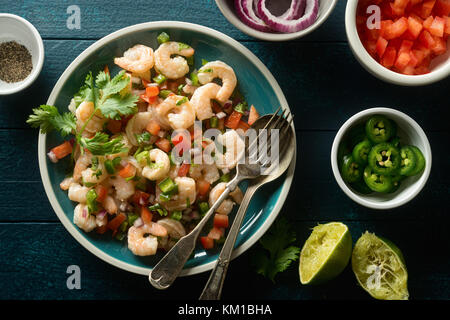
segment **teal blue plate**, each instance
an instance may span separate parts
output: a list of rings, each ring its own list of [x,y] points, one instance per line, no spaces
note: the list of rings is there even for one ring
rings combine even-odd
[[[284,108],[289,108],[286,100],[277,82],[261,61],[246,48],[231,38],[217,31],[199,25],[181,22],[163,21],[139,24],[119,30],[97,41],[77,57],[64,72],[53,89],[47,103],[58,107],[60,111],[67,111],[67,107],[71,99],[81,86],[87,73],[92,70],[94,74],[107,64],[114,75],[117,71],[113,64],[114,57],[121,56],[126,49],[138,43],[157,49],[157,35],[163,31],[171,35],[171,39],[189,44],[195,49],[196,67],[201,66],[201,59],[211,60],[222,60],[233,67],[238,79],[238,84],[249,103],[254,105],[261,114],[273,113],[280,104]],[[148,275],[151,269],[161,257],[162,253],[147,257],[134,256],[127,248],[126,241],[120,242],[107,235],[100,236],[94,233],[86,233],[80,230],[72,223],[74,203],[69,200],[66,192],[60,189],[59,185],[66,174],[66,167],[64,161],[53,165],[46,156],[48,150],[62,141],[57,133],[44,134],[40,133],[39,138],[38,156],[41,175],[48,198],[55,212],[65,227],[78,242],[91,252],[108,263],[131,272]],[[238,238],[233,257],[237,256],[246,250],[259,239],[270,226],[281,209],[291,185],[295,164],[295,158],[288,171],[282,178],[260,190],[252,200]],[[218,250],[206,251],[199,247],[192,258],[187,263],[182,273],[184,275],[199,273],[211,269],[218,255]]]

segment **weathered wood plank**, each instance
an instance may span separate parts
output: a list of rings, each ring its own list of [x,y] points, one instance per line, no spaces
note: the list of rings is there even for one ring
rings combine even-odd
[[[63,1],[52,1],[50,6],[46,0],[32,1],[16,1],[0,0],[0,11],[19,15],[25,18],[35,25],[43,38],[98,39],[112,32],[131,25],[153,21],[181,21],[200,24],[224,33],[238,40],[256,40],[246,35],[229,23],[217,7],[214,0],[178,0],[170,4],[165,0],[154,0],[150,1],[138,0],[131,3],[125,0],[111,1],[106,5],[101,1],[92,1],[82,0],[75,3],[67,0]],[[346,1],[339,1],[333,13],[319,29],[307,36],[295,41],[345,41],[344,16]],[[67,20],[72,15],[67,13],[68,7],[75,4],[80,8],[80,29],[68,29]]]
[[[431,175],[424,189],[416,198],[406,205],[400,208],[380,212],[365,208],[355,203],[341,191],[335,180],[331,169],[330,158],[330,152],[335,132],[309,132],[298,131],[297,135],[298,139],[298,153],[297,166],[293,184],[283,210],[293,220],[331,219],[362,220],[423,220],[439,218],[448,212],[447,204],[442,199],[448,198],[448,183],[450,179],[450,172],[441,169],[448,166],[450,154],[447,148],[450,137],[450,133],[432,133],[428,134],[434,155]],[[0,221],[58,221],[47,199],[41,182],[37,158],[37,130],[0,130],[0,161],[5,169],[0,171]]]
[[[172,287],[162,292],[152,288],[145,277],[132,274],[115,268],[100,260],[83,248],[58,224],[34,224],[0,224],[0,241],[2,245],[2,256],[9,258],[0,260],[0,281],[5,289],[0,291],[0,299],[195,299],[200,293],[209,275],[208,273],[178,279]],[[450,284],[448,273],[450,262],[446,253],[449,249],[450,239],[442,221],[430,220],[424,228],[423,222],[395,221],[387,223],[383,221],[345,222],[349,226],[354,242],[366,230],[388,237],[402,249],[409,273],[409,290],[412,299],[450,299]],[[238,258],[231,264],[223,294],[224,300],[274,299],[371,299],[358,285],[349,265],[338,278],[322,286],[312,287],[301,286],[298,280],[298,264],[294,263],[286,272],[277,276],[276,285],[255,273],[252,264],[252,257],[257,248],[254,247]],[[69,265],[78,265],[81,270],[81,290],[68,290],[66,284],[68,275],[66,271]],[[319,222],[324,223],[329,221],[312,220],[294,224],[298,240],[296,245],[301,246],[309,235],[310,229]]]
[[[425,130],[441,131],[448,130],[448,122],[447,118],[449,104],[447,100],[439,98],[438,94],[444,92],[450,87],[450,77],[433,85],[418,88],[402,87],[385,83],[368,74],[354,58],[347,44],[333,43],[265,43],[243,42],[247,47],[260,58],[273,74],[283,91],[292,110],[296,115],[296,127],[300,130],[336,130],[352,115],[366,108],[377,106],[393,107],[406,113],[416,120]],[[43,71],[37,81],[24,92],[0,98],[0,128],[22,128],[27,127],[25,122],[33,107],[46,103],[50,92],[60,76],[73,59],[94,41],[85,40],[49,40],[45,42],[46,52],[46,60]]]

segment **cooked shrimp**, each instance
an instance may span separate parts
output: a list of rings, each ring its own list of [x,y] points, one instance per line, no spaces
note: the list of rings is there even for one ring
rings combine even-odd
[[[187,60],[180,56],[188,57],[192,56],[195,52],[192,47],[186,47],[182,43],[176,42],[167,42],[162,44],[155,52],[155,68],[166,77],[170,79],[177,79],[182,77],[189,72],[189,68]],[[172,58],[173,55],[178,55]]]
[[[242,190],[238,187],[236,187],[236,189],[231,192],[230,191],[230,195],[237,204],[240,205],[243,199],[243,194]]]
[[[172,129],[186,129],[190,127],[194,124],[195,118],[195,112],[193,104],[185,97],[176,95],[172,95],[167,98],[155,108],[160,117],[165,119]]]
[[[85,131],[92,134],[103,130],[103,126],[106,121],[102,116],[99,108],[94,115],[90,118],[94,111],[94,103],[89,101],[85,101],[80,104],[76,110],[75,115],[77,120],[76,121],[77,130],[81,130],[85,125]]]
[[[220,178],[220,174],[215,164],[209,164],[203,163],[205,164],[192,165],[190,166],[189,171],[189,176],[197,180],[203,179],[211,184],[218,180]]]
[[[104,209],[110,214],[116,214],[118,211],[118,207],[116,202],[112,196],[108,195],[105,199],[102,204]]]
[[[164,178],[168,175],[170,168],[170,159],[166,153],[159,149],[156,148],[149,151],[149,157],[152,162],[151,164],[144,167],[142,171],[142,175],[146,178],[154,181],[159,180]]]
[[[178,185],[178,194],[174,195],[171,200],[160,203],[169,211],[179,210],[183,210],[188,207],[187,202],[191,203],[190,205],[194,203],[196,198],[196,187],[195,180],[189,177],[178,177],[173,180]],[[156,198],[159,199],[160,190],[157,187]]]
[[[114,61],[115,64],[124,69],[131,72],[141,74],[146,72],[150,70],[154,66],[155,60],[154,56],[153,49],[141,44],[137,44],[124,52],[123,57],[115,58]]]
[[[86,170],[91,163],[92,155],[91,153],[85,152],[83,155],[79,156],[75,163],[73,174],[73,178],[75,182],[81,181],[82,173],[85,169]]]
[[[103,181],[108,177],[108,173],[104,165],[104,163],[103,159],[97,158],[98,159],[98,163],[95,169],[93,169],[93,167],[88,168],[82,171],[81,176],[82,174],[82,179],[83,183],[97,184]]]
[[[71,184],[75,182],[73,178],[74,177],[66,177],[60,184],[60,188],[65,191],[69,189]]]
[[[211,189],[209,196],[209,206],[212,207],[217,200],[224,191],[226,187],[226,183],[224,182],[220,182],[222,183],[218,183],[215,187]],[[233,208],[234,203],[233,201],[229,199],[225,199],[221,204],[216,210],[217,213],[227,215],[230,213]]]
[[[138,146],[138,141],[137,143],[136,135],[142,134],[145,128],[152,118],[152,114],[149,112],[140,112],[136,114],[128,121],[125,131],[129,142],[134,146]]]
[[[81,185],[77,183],[72,183],[69,188],[68,191],[68,196],[71,201],[73,201],[81,203],[86,203],[86,198],[87,192],[91,189],[89,188]]]
[[[128,229],[128,247],[135,255],[142,256],[154,255],[156,253],[158,246],[158,242],[157,237],[150,235],[150,225],[144,225],[140,227],[135,227],[133,226]]]
[[[120,176],[116,176],[115,178],[111,178],[110,181],[116,192],[116,196],[118,200],[124,201],[134,194],[135,192],[135,186],[133,181],[131,180],[128,181],[124,178]]]
[[[86,232],[89,232],[93,230],[97,225],[95,216],[88,213],[88,209],[86,205],[84,204],[79,204],[75,207],[74,212],[73,221],[75,225],[76,225],[80,228]]]
[[[235,88],[237,83],[237,79],[233,69],[228,65],[221,61],[213,61],[207,63],[199,69],[198,74],[199,83],[204,84],[212,82],[216,78],[220,78],[222,81],[222,86],[218,93],[216,97],[218,101],[223,102],[229,99]]]
[[[217,137],[218,144],[215,144],[216,148],[215,154],[217,167],[221,169],[230,169],[234,168],[245,150],[245,143],[235,130],[229,130],[222,134]],[[220,145],[225,146],[224,150],[220,150],[219,147]]]
[[[211,105],[211,100],[217,98],[217,95],[221,88],[222,87],[214,83],[208,83],[195,90],[191,99],[191,102],[194,107],[196,115],[199,120],[203,120],[208,119],[214,116]]]
[[[186,235],[186,231],[182,224],[178,221],[173,219],[168,218],[159,219],[156,223],[163,226],[167,231],[170,237],[175,239],[179,239],[184,236]]]

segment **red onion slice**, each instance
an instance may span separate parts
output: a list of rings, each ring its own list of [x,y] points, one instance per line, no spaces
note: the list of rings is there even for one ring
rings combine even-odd
[[[256,30],[264,32],[271,32],[271,29],[258,17],[256,15],[253,10],[252,6],[253,0],[235,0],[235,8],[238,15],[242,22],[243,22],[250,27]]]
[[[284,20],[279,18],[275,16],[267,9],[266,4],[266,0],[257,0],[257,8],[258,12],[262,19],[268,26],[277,31],[282,32],[288,33],[297,32],[305,29],[311,25],[316,21],[318,15],[319,5],[318,0],[301,0],[306,2],[304,11],[304,15],[297,19],[293,20]]]

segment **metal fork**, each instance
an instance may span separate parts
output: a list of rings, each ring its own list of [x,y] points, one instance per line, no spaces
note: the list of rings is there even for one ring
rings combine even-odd
[[[149,281],[155,288],[162,289],[167,289],[178,276],[186,262],[195,248],[197,241],[199,235],[204,226],[220,205],[237,186],[241,181],[249,179],[253,179],[261,176],[261,168],[266,166],[271,162],[268,156],[266,160],[261,157],[257,159],[256,163],[250,164],[244,163],[240,163],[236,166],[237,170],[235,177],[227,183],[225,190],[192,231],[184,237],[180,238],[177,242],[171,249],[158,263],[152,270],[149,275]],[[287,122],[282,120],[285,116],[289,116],[290,112],[286,109],[282,111],[281,115],[277,115],[281,108],[279,107],[264,127],[263,129],[280,129],[281,132],[286,130]],[[250,154],[254,151],[262,131],[261,130],[256,139],[248,148]],[[267,140],[260,142],[260,148],[267,146],[267,154],[271,149],[271,144],[267,145]]]

